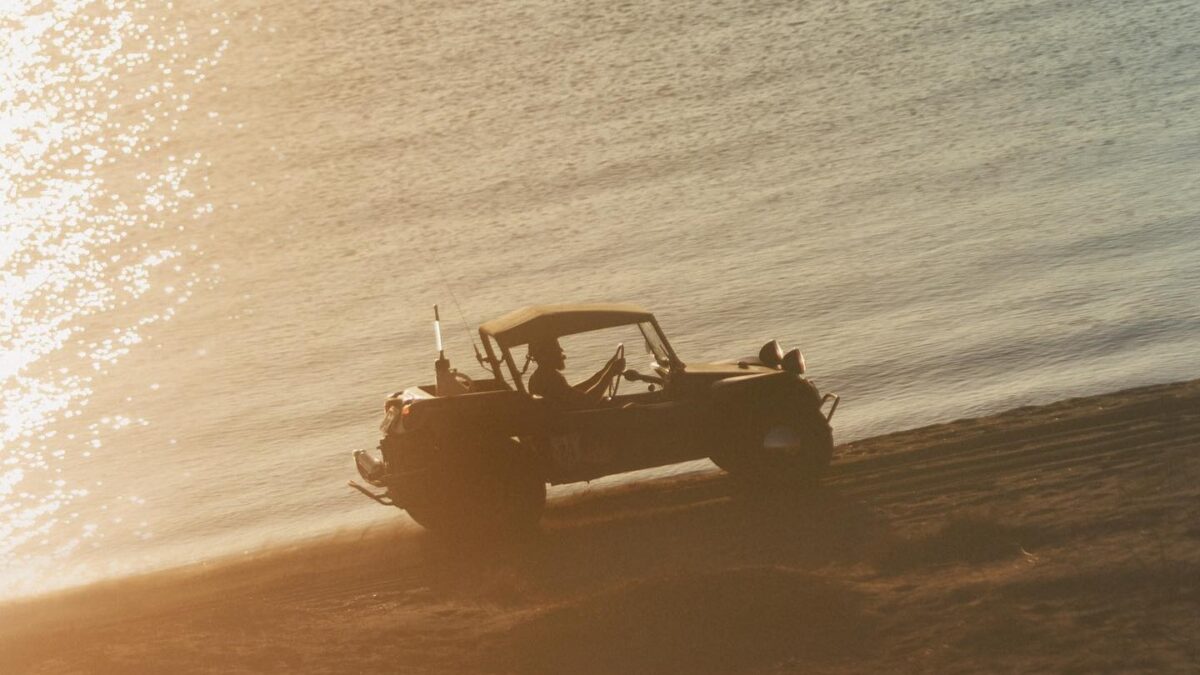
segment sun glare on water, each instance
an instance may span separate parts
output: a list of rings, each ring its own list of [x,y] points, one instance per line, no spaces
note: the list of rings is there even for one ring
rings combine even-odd
[[[196,249],[180,233],[212,208],[192,193],[204,161],[199,152],[182,152],[175,136],[186,117],[192,94],[226,47],[220,42],[197,49],[185,23],[157,15],[146,3],[84,0],[54,2],[7,0],[0,7],[0,367],[0,597],[74,583],[84,571],[56,565],[78,547],[97,546],[107,526],[102,509],[83,509],[91,483],[73,484],[64,478],[63,466],[103,447],[105,431],[145,422],[129,415],[88,419],[87,406],[97,384],[124,355],[141,342],[152,325],[171,319],[199,279],[185,268]],[[157,287],[156,276],[167,268],[176,273],[171,291]]]

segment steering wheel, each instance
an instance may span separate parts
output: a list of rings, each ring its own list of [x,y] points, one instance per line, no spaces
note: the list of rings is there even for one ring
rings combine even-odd
[[[623,375],[619,373],[610,380],[607,395],[610,400],[617,395]],[[623,343],[619,343],[614,356],[614,361],[618,359],[624,359],[624,347]]]

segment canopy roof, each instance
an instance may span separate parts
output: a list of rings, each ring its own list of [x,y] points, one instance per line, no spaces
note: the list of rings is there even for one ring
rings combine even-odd
[[[545,338],[552,338],[651,320],[653,315],[641,307],[630,304],[603,303],[599,304],[579,304],[543,305],[526,307],[480,325],[480,333],[494,338],[502,347],[509,348]]]

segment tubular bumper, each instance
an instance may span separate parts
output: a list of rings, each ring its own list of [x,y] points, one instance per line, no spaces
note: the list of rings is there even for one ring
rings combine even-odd
[[[820,408],[823,408],[826,402],[832,399],[833,403],[826,416],[826,421],[830,422],[840,402],[840,398],[837,394],[831,393],[826,393],[822,398]]]
[[[351,480],[352,481],[348,481],[348,486],[360,492],[380,504],[386,506],[399,506],[386,494],[382,495],[376,494],[356,482]]]
[[[365,450],[360,449],[353,452],[356,468],[363,480],[376,487],[386,488],[388,484],[383,480],[387,472],[386,464],[374,457]],[[348,485],[380,504],[387,506],[398,506],[392,498],[389,492],[382,494],[375,493],[354,481],[348,481]]]

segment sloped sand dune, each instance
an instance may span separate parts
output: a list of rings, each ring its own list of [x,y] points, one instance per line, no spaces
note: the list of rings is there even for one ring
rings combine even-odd
[[[588,490],[552,501],[541,533],[519,542],[442,541],[404,523],[261,554],[257,557],[120,581],[0,608],[0,672],[577,672],[1200,671],[1200,381],[1138,389],[896,433],[843,446],[827,483],[813,494],[757,495],[715,470]]]

